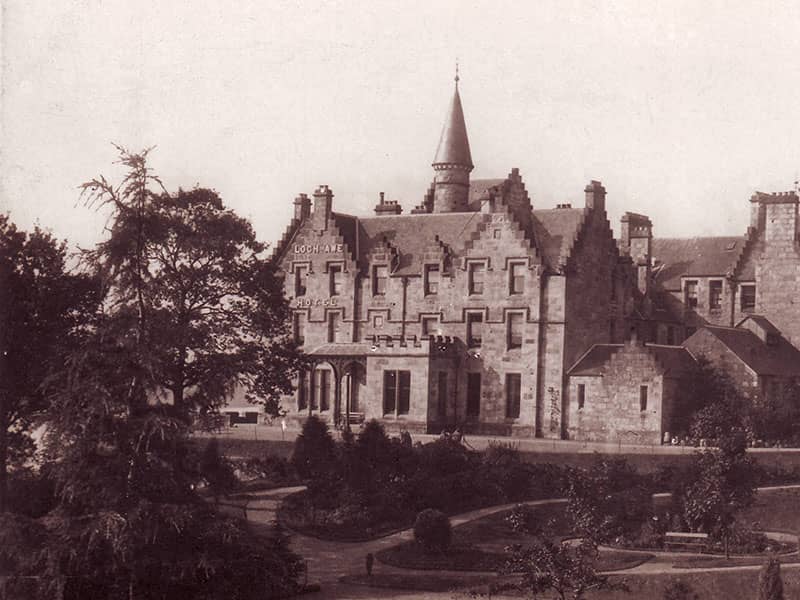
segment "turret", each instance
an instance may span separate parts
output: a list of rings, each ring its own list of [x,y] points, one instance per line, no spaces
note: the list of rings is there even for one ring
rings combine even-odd
[[[435,158],[432,164],[435,172],[433,206],[433,213],[450,212],[462,212],[467,210],[469,191],[469,175],[473,167],[465,122],[458,87],[459,77],[456,73],[454,93],[442,131]]]
[[[620,248],[622,252],[630,257],[637,272],[638,287],[641,293],[646,295],[649,290],[649,284],[651,277],[652,255],[652,224],[648,216],[627,212],[621,218],[621,233]]]

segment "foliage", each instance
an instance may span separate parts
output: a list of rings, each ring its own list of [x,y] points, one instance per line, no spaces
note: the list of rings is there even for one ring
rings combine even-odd
[[[715,539],[727,539],[734,526],[737,513],[753,504],[755,473],[752,460],[746,454],[746,446],[743,432],[734,432],[720,444],[720,449],[696,453],[693,463],[676,481],[676,489],[673,498],[686,523],[691,530],[709,533]]]
[[[198,478],[197,461],[188,439],[191,406],[189,402],[163,403],[158,398],[174,359],[164,354],[165,342],[158,339],[159,312],[164,306],[160,299],[174,296],[179,279],[157,277],[158,271],[151,271],[150,253],[164,247],[150,242],[163,232],[150,227],[157,197],[146,188],[152,180],[142,155],[123,155],[123,163],[132,170],[118,189],[101,179],[103,188],[98,197],[113,204],[109,239],[91,257],[102,273],[108,293],[102,312],[66,359],[64,368],[47,386],[49,406],[46,440],[57,493],[57,506],[41,518],[23,523],[32,533],[26,545],[16,547],[17,574],[36,574],[56,586],[65,581],[64,598],[88,597],[102,599],[184,597],[207,599],[223,597],[249,599],[286,595],[297,591],[303,562],[289,550],[286,537],[280,529],[258,538],[242,521],[224,516],[194,492]],[[155,290],[155,281],[172,289]],[[209,451],[206,462],[214,462]]]
[[[278,414],[277,396],[292,389],[291,379],[304,364],[288,330],[290,310],[273,263],[263,257],[265,246],[257,241],[250,223],[225,207],[217,192],[201,188],[169,194],[147,165],[147,151],[134,155],[120,148],[120,162],[131,170],[119,186],[114,186],[101,176],[82,185],[87,204],[111,207],[113,224],[110,237],[87,256],[105,280],[109,303],[117,315],[124,316],[134,325],[138,344],[154,384],[171,392],[172,400],[178,407],[185,402],[203,411],[218,406],[238,386],[244,389],[249,400],[264,402],[269,413]]]
[[[336,450],[335,443],[325,422],[320,419],[315,415],[308,417],[304,423],[300,434],[296,437],[291,462],[293,467],[302,478],[309,479],[315,479],[325,475],[336,467]]]
[[[576,532],[580,535],[601,542],[636,535],[644,523],[648,522],[652,514],[651,490],[647,486],[643,478],[623,459],[606,459],[596,458],[594,465],[585,470],[571,469],[567,476],[567,512],[574,524]]]
[[[437,510],[431,509],[426,509],[417,514],[413,529],[415,540],[420,544],[428,551],[433,551],[444,552],[449,548],[452,537],[452,531],[449,519],[445,514]]]
[[[585,598],[587,591],[620,588],[620,584],[612,584],[606,576],[599,575],[595,567],[598,559],[598,548],[589,538],[576,543],[559,543],[542,536],[534,544],[527,546],[516,545],[508,548],[508,559],[505,569],[507,573],[521,573],[520,589],[536,598],[548,592],[553,592],[562,600],[570,599],[577,600]]]
[[[780,562],[776,557],[770,557],[763,566],[759,574],[758,595],[758,600],[783,600],[783,584],[780,572]]]
[[[200,473],[207,483],[210,490],[215,498],[221,495],[229,493],[236,487],[237,481],[233,467],[229,461],[220,454],[218,438],[211,438],[205,447],[202,454],[200,462]]]
[[[44,465],[37,472],[29,468],[16,470],[9,476],[8,497],[8,507],[10,512],[26,516],[34,519],[45,515],[53,509],[56,503],[55,483],[50,475],[48,465]]]
[[[699,600],[699,596],[692,590],[691,586],[680,580],[669,582],[665,587],[663,596],[663,600]]]
[[[96,286],[89,276],[70,272],[67,266],[66,243],[56,241],[51,235],[37,228],[31,233],[22,232],[4,215],[0,214],[0,513],[6,509],[7,469],[21,466],[32,456],[34,445],[30,436],[47,407],[48,399],[41,388],[51,374],[62,366],[66,352],[78,339],[82,328],[94,310],[97,300]]]

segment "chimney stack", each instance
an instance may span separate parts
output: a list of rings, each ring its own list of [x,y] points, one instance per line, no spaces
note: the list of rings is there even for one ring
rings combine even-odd
[[[294,219],[300,221],[304,220],[310,215],[311,209],[311,201],[306,194],[302,193],[294,199]]]
[[[380,192],[380,198],[379,203],[375,207],[375,213],[377,216],[386,215],[398,215],[402,213],[402,206],[396,201],[386,201],[384,192]]]
[[[587,208],[594,209],[605,212],[605,200],[606,190],[599,181],[592,180],[585,188],[585,204]]]
[[[332,209],[332,205],[333,193],[327,185],[320,185],[314,193],[314,207],[313,216],[316,229],[326,229],[328,221],[331,215]]]

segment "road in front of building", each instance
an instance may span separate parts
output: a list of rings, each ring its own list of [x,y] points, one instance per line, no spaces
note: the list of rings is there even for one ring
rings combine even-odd
[[[697,448],[689,446],[682,446],[647,444],[636,444],[617,442],[588,442],[554,439],[467,435],[464,440],[468,446],[479,451],[494,443],[510,444],[518,448],[521,452],[542,453],[552,452],[557,453],[648,454],[680,455],[693,453]],[[265,441],[283,441],[292,443],[300,432],[296,429],[283,430],[277,421],[271,425],[239,425],[235,427],[227,427],[215,433],[197,433],[197,437],[216,437],[246,440]],[[800,448],[750,448],[749,452],[760,453],[800,453]],[[412,440],[425,443],[437,439],[439,435],[427,434],[412,434]],[[353,432],[358,435],[359,428],[354,426]]]

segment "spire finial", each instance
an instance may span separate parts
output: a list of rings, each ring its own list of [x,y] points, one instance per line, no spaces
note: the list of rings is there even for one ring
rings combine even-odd
[[[455,76],[454,80],[457,86],[460,79],[459,74],[459,63],[458,58],[456,58],[455,69]]]

